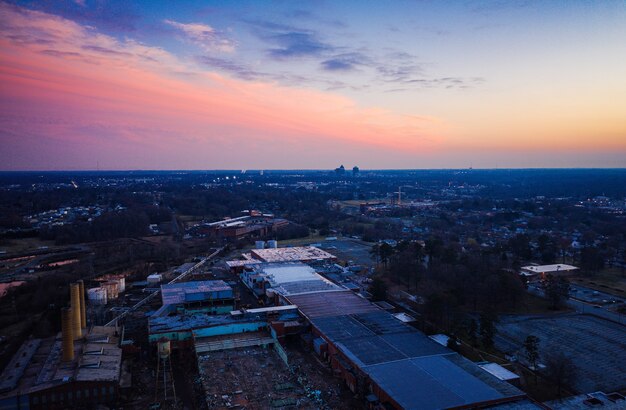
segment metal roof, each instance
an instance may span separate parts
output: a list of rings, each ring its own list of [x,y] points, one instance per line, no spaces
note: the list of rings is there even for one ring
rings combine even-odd
[[[383,363],[366,367],[365,370],[376,384],[383,389],[401,406],[406,409],[434,410],[504,399],[508,397],[512,399],[524,395],[518,389],[515,394],[509,395],[484,382],[463,368],[450,360],[448,356],[458,356],[457,354],[422,357]]]
[[[340,291],[323,292],[293,295],[287,295],[286,298],[293,304],[297,305],[301,313],[310,319],[327,316],[336,316],[380,311],[380,309],[365,299],[355,294],[349,290],[338,290]]]
[[[184,303],[191,299],[196,300],[203,299],[218,298],[215,296],[221,292],[225,292],[220,296],[228,297],[232,297],[232,288],[221,280],[214,280],[210,281],[200,281],[182,282],[171,284],[161,285],[163,305]]]
[[[327,252],[312,246],[306,246],[304,247],[276,248],[258,249],[251,250],[252,255],[257,259],[267,262],[305,261],[326,260],[335,259],[335,256]]]

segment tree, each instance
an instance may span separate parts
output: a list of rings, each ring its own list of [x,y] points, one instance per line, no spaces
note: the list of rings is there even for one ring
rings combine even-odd
[[[531,368],[532,370],[536,370],[537,361],[539,357],[538,348],[539,338],[533,335],[528,335],[523,344],[524,349]]]
[[[557,386],[559,398],[561,397],[562,388],[566,386],[569,387],[575,382],[577,374],[577,369],[571,359],[566,356],[563,352],[558,351],[548,355],[545,359],[546,366],[545,373],[546,378],[552,382]]]
[[[580,264],[583,269],[589,273],[594,273],[604,268],[604,258],[598,249],[594,247],[586,247],[581,250],[580,258]]]
[[[562,276],[556,276],[548,274],[542,283],[542,287],[545,295],[551,303],[551,308],[555,310],[559,309],[563,301],[569,298],[570,285],[568,280]]]
[[[386,268],[389,258],[393,255],[394,251],[393,247],[388,244],[384,242],[378,247],[378,251],[381,262],[385,265]]]
[[[481,341],[482,345],[486,348],[490,348],[494,345],[493,339],[496,333],[496,329],[495,324],[497,320],[495,313],[489,312],[483,312],[480,316],[480,333]]]
[[[454,334],[451,334],[448,339],[447,342],[447,347],[452,350],[454,351],[458,351],[459,349],[459,341],[458,337]]]
[[[372,299],[375,301],[381,301],[386,300],[387,296],[387,285],[381,278],[377,277],[373,279],[373,280],[370,286],[369,290],[372,295]]]
[[[472,346],[476,347],[478,343],[478,325],[475,319],[471,319],[469,323],[468,330],[468,335],[470,342]]]

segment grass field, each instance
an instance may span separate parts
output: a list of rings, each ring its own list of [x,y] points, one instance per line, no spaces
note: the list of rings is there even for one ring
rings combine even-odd
[[[54,241],[43,241],[38,238],[23,238],[19,239],[12,239],[4,241],[0,244],[0,250],[4,251],[8,253],[18,253],[31,250],[35,250],[41,247],[51,247],[55,246]]]

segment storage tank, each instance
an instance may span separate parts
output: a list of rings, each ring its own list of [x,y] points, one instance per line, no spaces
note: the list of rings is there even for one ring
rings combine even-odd
[[[101,287],[97,287],[97,288],[88,289],[88,298],[90,302],[91,303],[97,305],[106,305],[107,301],[107,294],[106,289],[105,289]]]
[[[87,327],[86,322],[86,313],[85,292],[84,281],[79,279],[78,284],[79,284],[80,300],[81,325],[82,329]]]
[[[115,279],[118,281],[118,289],[119,293],[121,293],[125,292],[125,277],[121,276]]]
[[[119,295],[119,286],[117,281],[109,281],[102,284],[101,287],[105,289],[106,290],[107,298],[108,301],[115,299],[117,299]]]
[[[75,340],[82,338],[81,316],[80,295],[80,287],[78,283],[70,283],[70,304],[72,312],[72,333]]]
[[[255,244],[256,249],[264,249],[265,247],[265,242],[263,241],[256,241]]]
[[[73,322],[73,312],[71,308],[63,308],[61,312],[62,312],[62,361],[65,362],[72,361],[74,358],[74,342],[72,320]]]
[[[267,242],[268,248],[277,248],[278,246],[278,242],[275,240],[270,240],[268,241]]]

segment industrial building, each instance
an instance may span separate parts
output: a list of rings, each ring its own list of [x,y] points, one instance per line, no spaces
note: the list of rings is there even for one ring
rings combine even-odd
[[[227,313],[233,310],[235,306],[234,295],[232,288],[222,280],[214,280],[210,281],[201,281],[181,282],[170,284],[161,285],[162,307],[155,313],[155,317],[171,313],[175,311],[182,314],[191,313],[200,313],[200,312],[212,314]]]
[[[313,334],[312,347],[318,355],[329,363],[337,376],[341,378],[352,391],[368,397],[369,403],[399,409],[423,409],[464,408],[493,405],[525,399],[525,394],[510,384],[503,381],[451,350],[437,343],[420,332],[350,291],[324,292],[285,296],[286,301],[296,305],[303,316],[309,320]]]
[[[209,315],[198,313],[194,314],[167,316],[161,316],[153,315],[149,320],[149,341],[154,344],[166,339],[171,342],[172,349],[187,347],[195,347],[196,351],[222,350],[216,347],[223,346],[240,347],[251,344],[256,345],[271,344],[292,328],[298,327],[302,324],[297,322],[298,317],[297,306],[278,306],[265,308],[245,310],[235,310],[226,315]]]
[[[283,295],[338,290],[343,289],[327,279],[316,273],[316,271],[308,265],[296,262],[297,263],[266,263],[256,264],[245,268],[240,277],[243,283],[258,297],[265,297],[273,301],[276,293]]]
[[[61,409],[73,407],[93,407],[98,404],[115,404],[120,389],[122,350],[118,345],[119,337],[115,327],[93,327],[86,329],[84,285],[80,282],[71,285],[71,307],[62,309],[62,332],[55,337],[27,340],[14,356],[0,377],[0,409]]]
[[[570,265],[564,264],[551,264],[549,265],[532,265],[521,267],[521,275],[531,278],[534,277],[538,277],[542,279],[548,274],[555,275],[562,275],[569,274],[573,273],[579,269],[578,267]]]
[[[264,214],[257,211],[248,211],[248,215],[204,224],[197,227],[198,232],[214,239],[233,240],[238,240],[246,238],[261,238],[266,237],[276,232],[290,223],[284,219],[276,218],[271,214]]]
[[[227,266],[235,273],[239,273],[247,266],[251,266],[263,263],[278,263],[291,262],[314,263],[322,263],[331,262],[336,260],[335,256],[314,246],[301,246],[303,247],[272,248],[254,249],[247,253],[242,254],[243,260],[234,260],[226,262]]]

